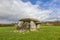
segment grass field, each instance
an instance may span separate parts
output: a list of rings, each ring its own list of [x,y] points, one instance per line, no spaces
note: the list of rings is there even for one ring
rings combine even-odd
[[[58,26],[41,26],[40,31],[38,32],[30,32],[23,34],[19,32],[12,32],[17,29],[14,28],[16,27],[0,27],[0,40],[60,40],[60,27]]]

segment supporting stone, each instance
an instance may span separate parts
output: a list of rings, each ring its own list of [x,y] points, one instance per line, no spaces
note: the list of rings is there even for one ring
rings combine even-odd
[[[21,30],[24,32],[30,31],[29,30],[29,23],[28,22],[24,22],[24,23]]]
[[[19,21],[16,27],[18,31],[19,30],[22,28],[24,22],[23,21]]]
[[[36,30],[36,26],[35,22],[31,21],[30,24],[30,31],[36,31],[37,29]]]
[[[38,27],[35,28],[39,29],[40,28],[40,24],[35,25]]]

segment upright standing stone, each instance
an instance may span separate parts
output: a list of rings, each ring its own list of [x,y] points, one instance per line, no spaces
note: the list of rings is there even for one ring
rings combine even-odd
[[[40,24],[35,25],[38,27],[35,28],[39,29],[40,28]]]
[[[29,29],[30,25],[29,27],[29,22],[25,22],[25,26],[26,24],[25,28],[28,29]]]
[[[30,31],[36,31],[36,25],[32,20],[30,23]]]
[[[25,32],[30,31],[28,30],[29,28],[29,23],[28,22],[24,22],[23,26],[22,27],[22,31]]]
[[[18,29],[16,30],[20,30],[22,27],[24,22],[23,21],[19,21],[16,28]]]
[[[29,24],[27,23],[29,22],[25,22],[23,25],[23,28],[26,29]]]

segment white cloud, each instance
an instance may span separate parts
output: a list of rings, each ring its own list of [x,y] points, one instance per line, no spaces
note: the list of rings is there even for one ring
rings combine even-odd
[[[42,4],[45,6],[48,6],[49,10],[47,11],[51,13],[49,13],[47,18],[45,18],[45,21],[53,21],[57,20],[60,21],[60,3],[59,5],[60,1],[60,0],[51,0],[50,4],[49,1],[43,4],[44,3],[43,2],[37,1],[36,5],[37,4],[38,5]],[[52,12],[49,11],[50,9],[51,11]]]
[[[19,19],[24,18],[31,17],[39,19],[41,21],[49,17],[48,14],[52,12],[51,10],[41,10],[37,8],[39,6],[37,5],[33,5],[29,2],[25,3],[19,0],[0,0],[0,20],[1,24],[2,22],[6,23],[4,22],[8,23],[11,22],[9,23],[13,22],[17,22]]]

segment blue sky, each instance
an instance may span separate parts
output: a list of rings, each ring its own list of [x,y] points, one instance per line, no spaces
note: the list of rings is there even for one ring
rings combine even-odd
[[[56,20],[60,21],[60,0],[0,0],[0,23],[9,23],[18,22],[18,20],[20,20],[22,18],[35,18],[41,21],[56,21]]]
[[[53,2],[54,0],[22,0],[23,2],[28,2],[28,1],[31,2],[32,5],[36,5],[37,1],[41,3],[38,4],[40,9],[49,9],[49,7],[60,8],[60,0],[55,0],[55,2]],[[44,4],[46,4],[45,6]],[[52,2],[53,2],[53,3]],[[52,4],[51,3],[52,3]],[[50,5],[51,4],[51,5]]]
[[[32,5],[38,5],[39,5],[38,8],[42,10],[47,10],[51,9],[53,12],[48,14],[50,18],[46,18],[49,19],[57,19],[60,20],[60,16],[59,19],[58,19],[57,15],[58,17],[58,13],[57,13],[60,8],[60,0],[26,0],[21,0],[24,2],[29,2],[27,1],[31,2]],[[37,1],[38,1],[38,4],[37,3]],[[51,17],[54,16],[56,17]],[[59,13],[60,15],[60,12]]]

